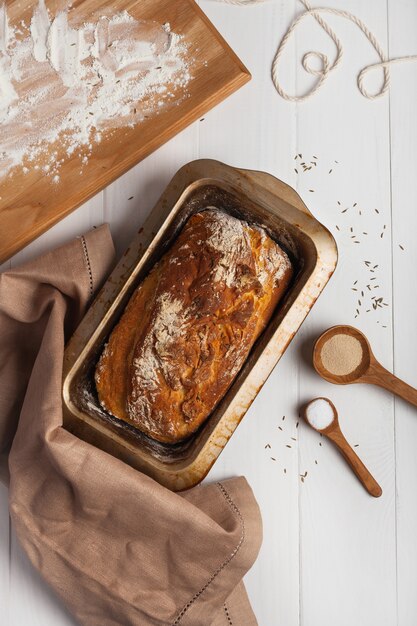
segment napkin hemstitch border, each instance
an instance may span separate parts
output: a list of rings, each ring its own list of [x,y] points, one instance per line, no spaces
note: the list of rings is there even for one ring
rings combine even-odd
[[[217,482],[216,484],[229,506],[238,518],[242,529],[240,538],[238,543],[230,555],[225,560],[215,571],[210,578],[205,584],[189,601],[183,608],[172,623],[171,626],[178,626],[187,611],[209,586],[222,571],[232,560],[236,555],[240,549],[245,539],[245,526],[244,519],[239,509],[221,482]]]

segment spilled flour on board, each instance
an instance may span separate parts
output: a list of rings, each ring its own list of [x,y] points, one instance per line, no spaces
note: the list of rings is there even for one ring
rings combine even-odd
[[[6,5],[0,3],[0,178],[10,173],[15,166],[22,165],[25,173],[34,168],[51,176],[54,182],[58,182],[60,166],[74,154],[80,156],[82,165],[87,163],[94,144],[100,142],[103,132],[118,128],[132,126],[158,113],[166,107],[178,104],[187,94],[187,86],[191,78],[186,46],[181,37],[171,31],[169,25],[135,19],[125,11],[108,16],[102,15],[97,21],[77,25],[70,23],[67,10],[59,12],[52,18],[43,1],[38,1],[29,24],[21,22],[20,26],[12,26],[9,21]]]

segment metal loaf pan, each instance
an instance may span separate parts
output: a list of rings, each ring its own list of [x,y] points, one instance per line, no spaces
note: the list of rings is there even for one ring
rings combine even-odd
[[[186,165],[175,175],[142,228],[103,287],[66,348],[64,362],[63,389],[64,427],[81,438],[117,457],[173,490],[181,490],[194,486],[204,478],[231,436],[333,273],[337,260],[337,246],[330,232],[314,218],[292,188],[267,173],[240,170],[212,160],[198,160]],[[242,369],[219,404],[197,433],[186,441],[175,445],[162,444],[147,437],[131,426],[107,414],[99,405],[93,381],[94,369],[104,344],[123,311],[133,291],[154,264],[168,248],[190,215],[210,205],[214,205],[248,221],[263,226],[288,252],[295,266],[295,276],[283,301],[279,303],[266,329],[254,346]]]

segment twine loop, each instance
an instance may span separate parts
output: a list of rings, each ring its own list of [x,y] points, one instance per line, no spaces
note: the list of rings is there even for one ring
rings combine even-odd
[[[271,71],[272,80],[276,90],[283,99],[294,102],[304,101],[314,95],[323,85],[331,72],[337,68],[341,61],[344,53],[343,45],[333,30],[322,17],[321,14],[329,14],[338,16],[348,20],[357,26],[371,44],[381,61],[366,66],[357,74],[357,85],[362,96],[370,100],[374,100],[385,94],[390,86],[390,69],[391,65],[417,60],[417,54],[390,59],[387,58],[384,51],[376,38],[363,21],[353,14],[345,10],[323,7],[312,8],[308,0],[299,0],[306,9],[295,18],[281,40],[273,60]],[[302,67],[309,74],[318,78],[317,80],[307,92],[301,95],[292,95],[287,93],[280,84],[278,66],[286,46],[289,40],[297,27],[307,16],[313,17],[334,43],[336,50],[336,55],[334,61],[330,62],[328,57],[325,53],[318,51],[310,51],[304,54],[301,60]],[[365,88],[365,80],[370,71],[383,70],[382,84],[376,92],[372,93]],[[228,4],[241,6],[258,5],[268,0],[218,0]],[[321,64],[319,68],[313,67],[313,59]]]

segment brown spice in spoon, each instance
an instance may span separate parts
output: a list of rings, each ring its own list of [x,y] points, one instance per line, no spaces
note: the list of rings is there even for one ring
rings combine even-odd
[[[321,360],[324,367],[327,371],[337,376],[347,375],[354,371],[361,363],[363,356],[363,352],[361,344],[357,338],[347,334],[336,334],[327,341],[323,346],[321,352]]]

